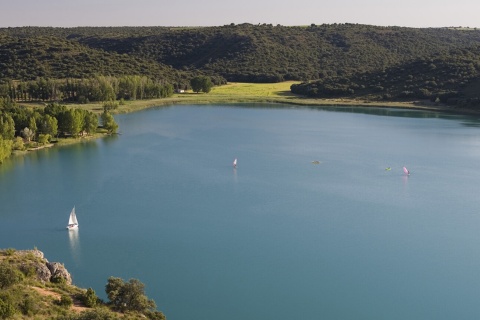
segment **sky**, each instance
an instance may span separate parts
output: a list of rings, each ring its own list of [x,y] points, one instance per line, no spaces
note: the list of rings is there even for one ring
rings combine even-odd
[[[297,26],[314,24],[355,23],[382,26],[397,26],[421,28],[436,27],[480,27],[480,1],[476,0],[323,0],[185,0],[178,1],[153,0],[0,0],[0,27],[41,26],[64,27],[91,26],[221,26],[232,23],[237,24],[243,23]]]

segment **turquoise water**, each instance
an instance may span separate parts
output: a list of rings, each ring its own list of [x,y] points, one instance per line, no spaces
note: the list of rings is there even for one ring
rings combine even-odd
[[[389,109],[344,108],[338,109],[279,108],[272,105],[243,105],[239,106],[174,106],[117,116],[122,135],[73,146],[42,151],[8,161],[0,167],[0,248],[41,249],[50,261],[62,261],[72,274],[74,283],[82,287],[92,287],[105,299],[104,287],[108,277],[137,278],[146,284],[147,294],[170,319],[339,319],[472,319],[480,317],[478,294],[480,286],[480,200],[478,193],[480,154],[480,121],[468,117]],[[65,231],[70,210],[75,204],[80,226],[78,233]],[[411,176],[403,175],[402,166],[408,166]],[[238,158],[238,168],[232,168],[233,158]]]

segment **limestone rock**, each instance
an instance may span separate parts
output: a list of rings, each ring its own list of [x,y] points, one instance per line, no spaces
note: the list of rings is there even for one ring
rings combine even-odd
[[[70,274],[66,269],[63,264],[56,262],[47,262],[46,265],[50,271],[51,272],[51,276],[50,281],[55,282],[59,281],[59,279],[64,279],[67,284],[72,284],[72,279]]]

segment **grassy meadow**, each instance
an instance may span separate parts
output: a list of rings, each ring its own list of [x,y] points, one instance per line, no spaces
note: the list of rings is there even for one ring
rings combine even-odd
[[[321,99],[309,98],[293,94],[290,90],[291,85],[299,82],[291,81],[277,83],[229,83],[225,85],[213,87],[210,93],[195,93],[190,90],[183,93],[176,93],[171,97],[167,98],[144,100],[125,101],[114,113],[128,113],[152,107],[177,104],[207,104],[230,103],[280,103],[297,105],[322,106],[353,106],[357,105],[361,106],[384,107],[414,108],[421,109],[438,109],[427,101],[397,102],[387,102],[369,101],[358,99],[349,98],[327,99]],[[85,109],[100,114],[103,110],[101,101],[96,103],[80,104],[69,104],[67,106]],[[42,103],[28,103],[28,105],[35,107],[40,107],[45,105]]]

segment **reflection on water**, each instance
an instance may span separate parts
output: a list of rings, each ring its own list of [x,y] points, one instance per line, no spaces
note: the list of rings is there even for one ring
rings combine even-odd
[[[80,250],[79,231],[78,229],[74,229],[72,230],[67,230],[68,234],[70,247],[71,254],[74,262],[78,265],[80,261]]]

